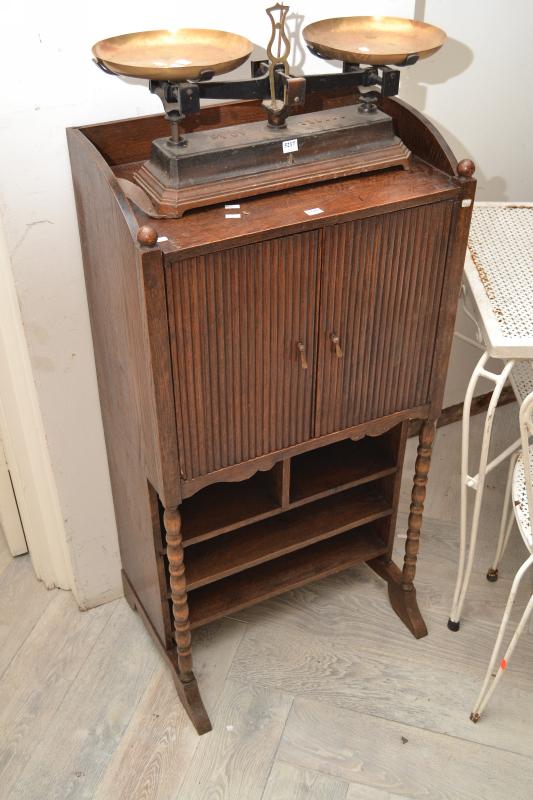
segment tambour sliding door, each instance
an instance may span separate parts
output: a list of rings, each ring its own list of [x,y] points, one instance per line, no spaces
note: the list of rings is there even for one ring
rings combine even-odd
[[[320,299],[319,304],[316,413],[314,435],[320,436],[401,410],[425,404],[428,400],[441,294],[443,285],[452,202],[443,201],[325,228],[323,232]]]
[[[184,260],[171,267],[171,333],[179,449],[184,477],[191,478],[311,439],[315,372],[315,340],[318,243],[318,232],[313,232],[270,240]]]

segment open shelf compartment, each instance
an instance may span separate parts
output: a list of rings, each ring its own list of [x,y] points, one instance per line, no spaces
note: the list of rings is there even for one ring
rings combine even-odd
[[[189,592],[188,599],[191,629],[196,628],[249,606],[310,582],[380,556],[388,550],[378,522],[365,525],[259,565],[227,578]]]
[[[196,628],[211,621],[311,581],[391,552],[395,515],[407,426],[402,423],[382,434],[357,440],[345,439],[279,462],[268,471],[258,472],[246,480],[213,484],[184,500],[181,506],[185,575],[191,627]],[[166,577],[166,596],[170,603],[169,565],[164,550],[160,555]]]
[[[327,446],[298,455],[291,460],[290,503],[294,504],[304,502],[321,497],[389,475],[396,471],[397,460],[391,432],[375,438],[366,437],[356,441],[346,439]]]
[[[207,542],[199,543],[187,548],[185,552],[185,572],[188,591],[224,578],[228,576],[337,535],[345,531],[391,514],[393,509],[389,498],[380,483],[376,482],[367,486],[361,486],[350,489],[341,494],[325,498],[242,528]]]
[[[183,544],[185,547],[269,516],[281,512],[281,498],[279,492],[279,478],[282,467],[281,463],[275,465],[270,471],[259,471],[247,480],[236,482],[227,482],[210,485],[191,497],[184,500],[181,506]]]

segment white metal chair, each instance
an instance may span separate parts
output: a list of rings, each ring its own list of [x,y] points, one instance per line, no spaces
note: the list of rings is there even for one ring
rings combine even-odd
[[[489,462],[489,450],[495,411],[505,383],[509,380],[520,404],[533,389],[533,306],[531,302],[531,288],[533,284],[533,204],[491,203],[477,203],[474,209],[468,250],[464,268],[463,299],[466,313],[475,322],[478,333],[478,341],[460,334],[459,338],[480,349],[483,353],[472,375],[464,401],[462,436],[460,540],[458,573],[448,626],[453,631],[459,630],[462,610],[472,570],[478,533],[485,479],[490,472],[516,451],[520,444],[520,439]],[[477,474],[469,474],[469,441],[471,402],[480,377],[488,378],[494,386],[486,417]],[[494,560],[487,573],[488,580],[493,581],[498,578],[498,567],[514,521],[504,512]],[[473,490],[475,494],[469,542],[467,547],[468,490]],[[487,370],[487,362],[491,357],[503,361],[500,372]]]
[[[515,517],[525,545],[529,552],[529,556],[519,569],[514,579],[503,617],[481,690],[470,718],[474,723],[478,721],[509,663],[515,647],[533,609],[533,592],[495,674],[494,670],[519,585],[526,571],[533,563],[533,541],[531,515],[533,508],[533,445],[529,445],[529,438],[533,433],[533,392],[526,397],[521,406],[519,418],[520,430],[520,444],[521,450],[517,457],[513,458],[508,481],[505,502],[506,511],[509,512],[510,523]]]

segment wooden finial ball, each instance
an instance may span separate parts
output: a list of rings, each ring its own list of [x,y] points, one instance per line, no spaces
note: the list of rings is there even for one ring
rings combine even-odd
[[[141,245],[149,247],[153,247],[157,243],[158,235],[157,231],[153,227],[149,225],[143,225],[138,229],[137,236],[137,240]]]
[[[474,162],[470,159],[463,159],[458,163],[457,168],[457,172],[460,177],[468,178],[473,176],[475,170],[475,166]]]

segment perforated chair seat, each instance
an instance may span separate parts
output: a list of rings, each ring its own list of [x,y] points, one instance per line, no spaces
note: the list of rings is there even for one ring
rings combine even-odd
[[[521,452],[516,463],[513,475],[512,495],[514,510],[519,529],[525,543],[530,549],[533,545],[533,537],[529,513],[529,506],[523,456]],[[530,445],[529,452],[530,468],[533,475],[533,445]]]
[[[533,362],[529,361],[516,361],[510,376],[510,380],[516,397],[519,404],[533,391]]]

